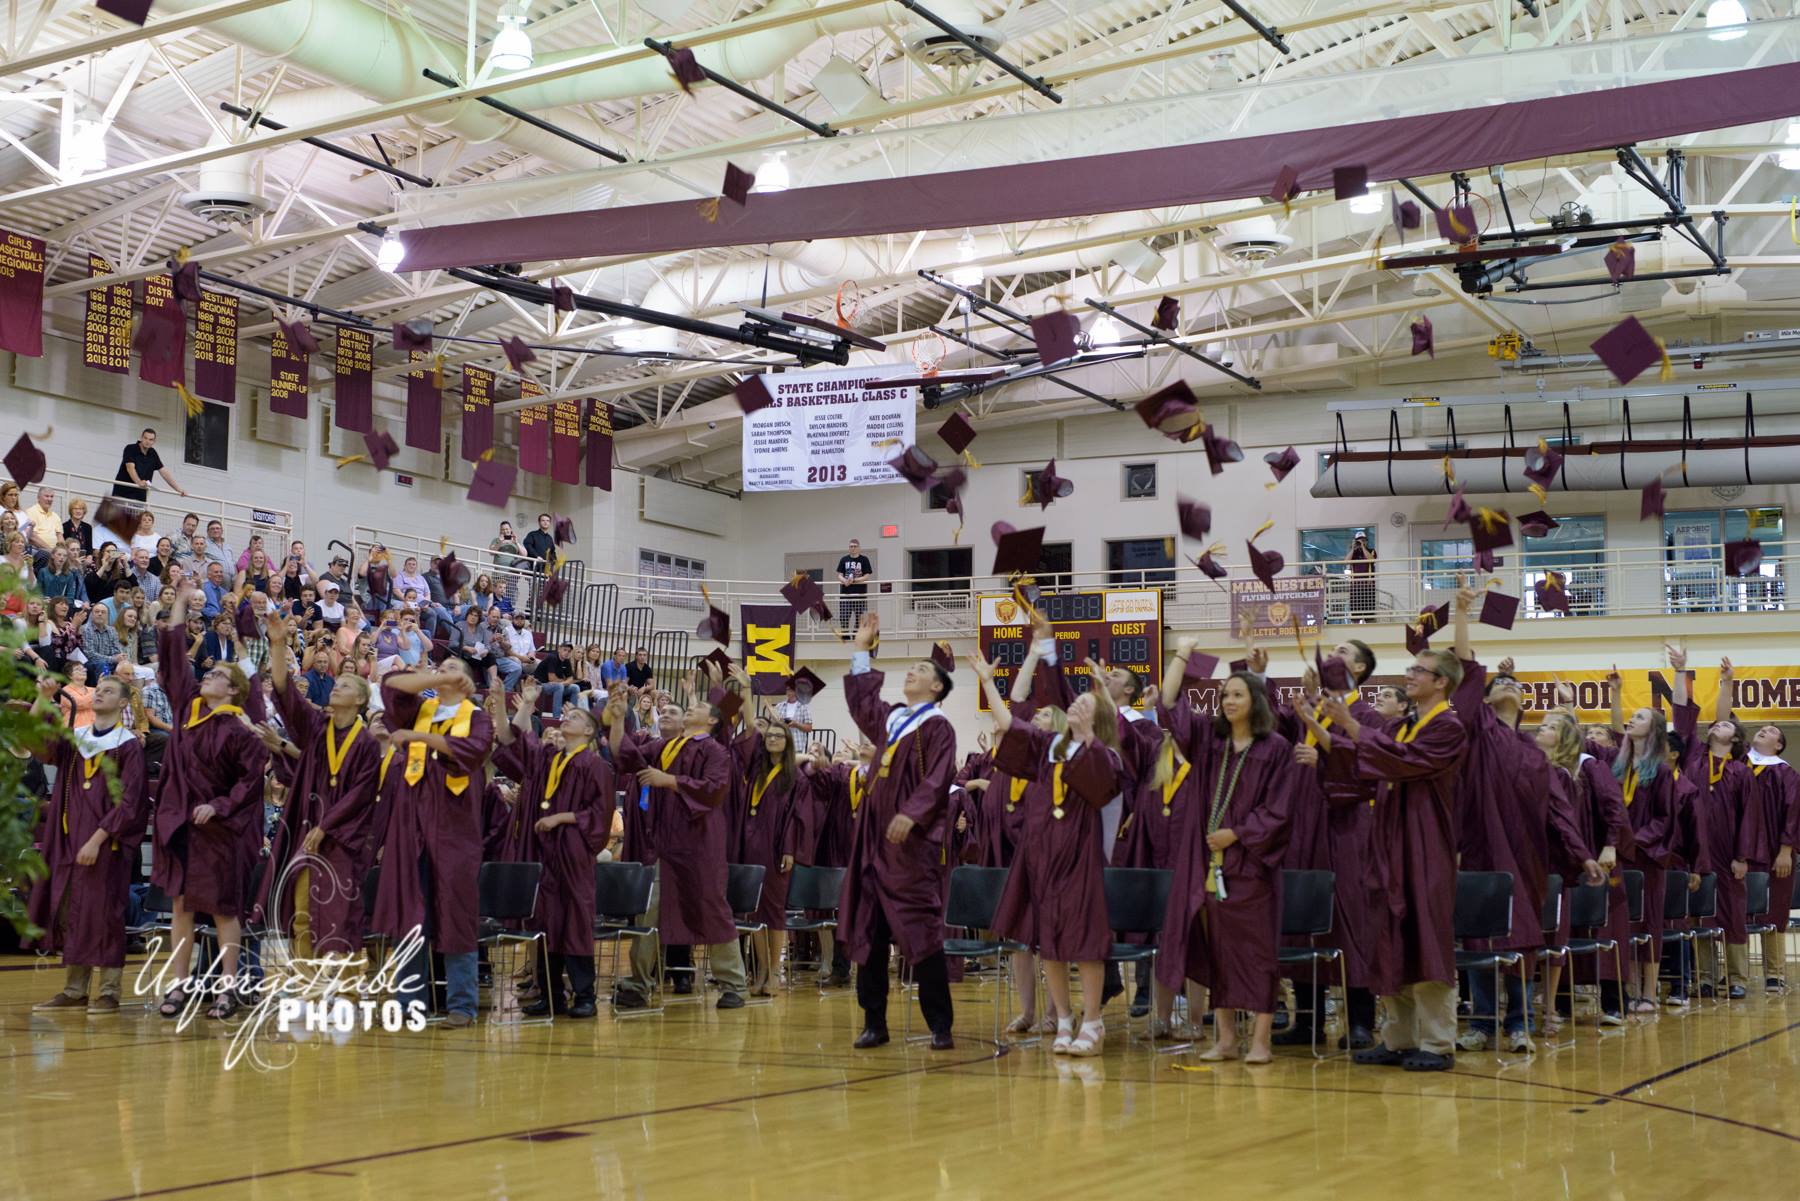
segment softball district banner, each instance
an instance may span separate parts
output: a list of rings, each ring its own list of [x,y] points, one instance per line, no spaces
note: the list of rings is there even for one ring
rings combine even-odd
[[[774,403],[744,417],[742,440],[742,478],[745,491],[807,490],[832,487],[896,483],[903,478],[887,463],[915,441],[916,386],[878,387],[883,379],[918,378],[918,369],[910,364],[890,364],[877,367],[770,373],[763,377]]]
[[[1734,667],[1732,707],[1738,719],[1747,722],[1800,722],[1800,666],[1758,667]],[[1522,671],[1516,674],[1524,690],[1524,702],[1528,711],[1553,708],[1557,681],[1575,686],[1577,711],[1583,721],[1607,721],[1613,699],[1606,671],[1585,670],[1556,673]],[[1636,708],[1654,707],[1670,710],[1673,673],[1664,669],[1621,669],[1622,708],[1628,713]],[[1688,670],[1690,697],[1699,705],[1703,726],[1714,714],[1720,686],[1720,670],[1715,667]]]

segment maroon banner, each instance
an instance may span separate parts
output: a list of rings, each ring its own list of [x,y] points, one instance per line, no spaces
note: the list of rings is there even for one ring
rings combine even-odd
[[[134,295],[132,285],[127,282],[89,289],[85,296],[83,363],[89,367],[116,374],[125,374],[129,371],[134,312]],[[98,255],[88,254],[88,274],[90,279],[114,274],[114,268],[110,261]]]
[[[409,361],[414,367],[408,372],[405,431],[405,442],[409,447],[434,452],[442,452],[441,364],[431,352],[409,351]]]
[[[45,243],[41,238],[0,230],[0,349],[31,357],[42,357],[43,286],[45,266]]]
[[[171,276],[164,274],[145,278],[141,318],[146,328],[157,322],[166,328],[166,334],[159,338],[144,337],[139,359],[139,379],[150,384],[171,387],[185,381],[186,338],[187,324],[186,315],[175,296]]]
[[[1276,577],[1273,589],[1265,588],[1259,580],[1230,580],[1231,630],[1242,631],[1249,622],[1251,637],[1268,640],[1291,636],[1296,620],[1302,632],[1320,630],[1324,627],[1326,579],[1322,576]]]
[[[785,691],[786,679],[795,672],[794,611],[791,606],[740,604],[740,625],[745,671],[751,680],[753,696],[781,696]]]
[[[334,426],[359,433],[372,433],[372,374],[374,339],[370,333],[357,328],[340,326],[337,330],[334,375]]]
[[[550,415],[548,406],[535,406],[518,411],[519,426],[518,439],[520,469],[539,475],[549,475],[549,451]],[[544,388],[534,380],[522,379],[520,383],[521,397],[527,399],[544,395]]]
[[[585,481],[587,485],[610,492],[612,488],[613,442],[613,428],[611,406],[602,400],[590,399],[587,403],[587,438],[585,454]]]
[[[229,404],[235,403],[239,305],[237,296],[203,291],[196,311],[194,331],[194,391],[199,396]]]
[[[281,327],[277,324],[271,334],[269,401],[271,412],[292,417],[305,418],[308,412],[309,355],[292,347]]]
[[[557,401],[550,410],[551,441],[551,477],[557,483],[574,485],[580,482],[581,437],[582,427],[580,408],[577,400]]]
[[[492,397],[495,375],[493,371],[466,364],[462,369],[463,412],[461,432],[461,456],[465,461],[474,462],[494,447]]]

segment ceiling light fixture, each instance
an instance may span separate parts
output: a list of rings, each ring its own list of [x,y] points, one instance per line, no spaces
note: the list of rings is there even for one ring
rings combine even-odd
[[[756,181],[753,191],[759,193],[776,193],[785,192],[790,186],[791,182],[785,151],[776,151],[765,158],[756,173]]]
[[[1380,214],[1385,210],[1386,202],[1383,196],[1374,190],[1374,185],[1371,183],[1367,192],[1349,199],[1348,206],[1350,212],[1359,215],[1369,215]]]
[[[1785,140],[1788,145],[1793,148],[1780,153],[1777,158],[1778,165],[1785,170],[1800,170],[1800,120],[1795,120],[1788,124]]]
[[[518,3],[506,3],[496,17],[500,27],[492,42],[489,64],[494,70],[513,72],[529,69],[534,61],[531,37],[524,31],[529,18],[525,5]]]
[[[974,263],[977,253],[976,241],[971,231],[966,230],[957,243],[957,260],[959,265],[949,273],[951,282],[960,287],[969,288],[979,287],[984,279],[984,269],[979,265]]]
[[[404,258],[405,249],[397,231],[390,227],[384,231],[377,250],[376,265],[383,271],[391,274],[397,273]]]
[[[1713,0],[1706,11],[1705,22],[1706,28],[1713,31],[1709,36],[1714,40],[1725,41],[1743,37],[1746,33],[1747,12],[1740,0]]]
[[[64,176],[77,177],[91,175],[106,169],[108,165],[106,143],[107,124],[98,117],[76,117],[70,123],[64,139],[61,166]]]
[[[1094,322],[1089,332],[1089,348],[1094,349],[1117,344],[1121,339],[1120,329],[1110,313],[1102,312]]]

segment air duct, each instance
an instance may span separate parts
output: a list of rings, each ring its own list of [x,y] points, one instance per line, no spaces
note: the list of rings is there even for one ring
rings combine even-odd
[[[1800,484],[1800,435],[1724,439],[1704,438],[1601,442],[1567,453],[1559,473],[1550,486],[1550,492],[1636,491],[1660,478],[1667,488]],[[1332,455],[1310,492],[1316,499],[1447,494],[1441,451],[1343,452]],[[1530,498],[1524,467],[1525,448],[1494,448],[1463,451],[1451,456],[1457,485],[1470,494],[1518,493]]]

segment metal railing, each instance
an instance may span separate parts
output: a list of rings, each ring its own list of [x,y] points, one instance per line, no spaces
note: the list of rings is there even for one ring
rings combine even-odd
[[[178,542],[183,518],[191,512],[200,518],[200,532],[204,535],[208,521],[216,518],[224,524],[226,544],[242,552],[250,534],[262,534],[272,564],[277,566],[286,553],[293,529],[292,513],[283,510],[251,505],[236,500],[191,493],[184,497],[170,491],[159,482],[148,489],[146,502],[123,502],[140,511],[147,510],[155,514],[157,534]],[[67,521],[70,500],[79,499],[87,503],[86,520],[92,525],[100,504],[121,481],[58,469],[48,469],[42,482],[21,489],[21,504],[26,508],[36,503],[36,490],[48,486],[56,491],[56,508]],[[310,557],[320,548],[307,548]],[[323,566],[315,557],[315,565]]]

